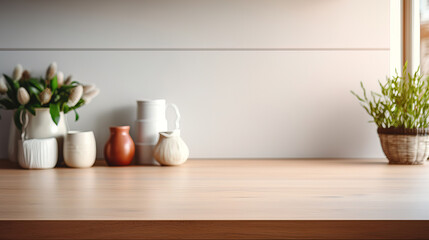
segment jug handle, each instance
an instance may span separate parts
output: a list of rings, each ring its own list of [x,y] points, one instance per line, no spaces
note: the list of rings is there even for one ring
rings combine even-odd
[[[28,124],[28,115],[26,111],[25,110],[20,112],[20,121],[22,125],[22,129],[21,138],[23,142],[25,139],[26,132],[26,128]]]
[[[176,115],[175,130],[178,130],[179,128],[179,124],[181,116],[180,115],[179,109],[178,109],[177,105],[176,105],[172,103],[168,103],[167,106],[167,108],[171,106],[174,110]]]

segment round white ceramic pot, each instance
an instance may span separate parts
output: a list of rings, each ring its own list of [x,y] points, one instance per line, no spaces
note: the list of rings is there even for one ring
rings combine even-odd
[[[93,131],[70,131],[66,134],[63,151],[65,164],[69,167],[78,168],[86,168],[91,167],[94,165],[96,158],[96,143]]]

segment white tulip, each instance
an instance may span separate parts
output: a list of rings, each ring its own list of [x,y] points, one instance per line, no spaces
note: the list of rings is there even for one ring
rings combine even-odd
[[[46,80],[51,80],[55,75],[57,71],[57,66],[56,62],[54,62],[50,64],[47,70],[46,75]]]
[[[83,90],[84,94],[85,94],[92,91],[96,88],[96,85],[94,84],[86,84],[88,85],[83,85]]]
[[[22,65],[18,64],[15,68],[13,72],[13,76],[12,76],[14,81],[17,81],[21,79],[23,73],[23,69]]]
[[[3,94],[7,92],[8,90],[8,89],[5,78],[2,75],[0,78],[0,94]]]
[[[25,70],[22,75],[22,78],[21,79],[25,81],[28,81],[31,77],[31,76],[28,70]]]
[[[44,89],[39,95],[39,98],[42,105],[49,103],[49,100],[50,102],[52,96],[52,92],[50,88],[48,88]]]
[[[17,96],[18,102],[22,105],[24,105],[28,103],[30,99],[30,98],[29,94],[25,88],[21,87],[18,89]]]
[[[66,79],[64,83],[66,85],[70,85],[72,82],[72,75],[69,75]]]
[[[100,93],[100,90],[97,88],[96,88],[91,91],[84,93],[82,98],[84,99],[85,103],[85,104],[89,104],[92,100],[94,98]]]
[[[81,85],[79,85],[75,87],[70,91],[70,93],[67,105],[70,107],[72,107],[76,105],[81,98],[83,94],[83,87]]]
[[[57,74],[57,79],[58,87],[61,87],[64,83],[64,76],[63,72],[59,71]]]

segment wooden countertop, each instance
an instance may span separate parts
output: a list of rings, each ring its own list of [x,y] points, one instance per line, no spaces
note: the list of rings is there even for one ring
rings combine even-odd
[[[174,167],[140,166],[118,167],[108,167],[99,162],[96,167],[85,169],[60,168],[45,170],[23,170],[6,161],[0,161],[0,238],[21,239],[30,236],[23,229],[30,227],[32,236],[46,239],[69,235],[73,229],[85,233],[80,239],[96,238],[129,239],[170,239],[174,238],[203,239],[217,239],[246,238],[253,239],[272,238],[282,239],[291,238],[334,239],[404,239],[429,238],[429,165],[417,166],[388,165],[386,159],[343,159],[329,160],[325,159],[273,160],[189,160],[184,166]]]

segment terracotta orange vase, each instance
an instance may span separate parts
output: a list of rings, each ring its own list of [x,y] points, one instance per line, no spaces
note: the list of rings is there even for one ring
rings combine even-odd
[[[132,161],[134,156],[135,150],[135,146],[133,141],[129,133],[130,126],[116,126],[114,127],[110,127],[110,137],[105,146],[104,151],[104,156],[106,161],[109,166],[124,166],[129,165]]]

